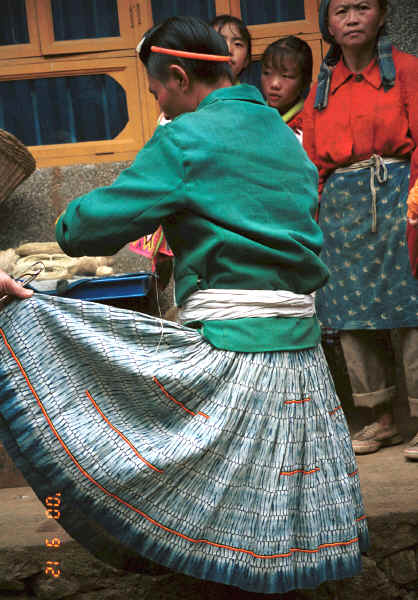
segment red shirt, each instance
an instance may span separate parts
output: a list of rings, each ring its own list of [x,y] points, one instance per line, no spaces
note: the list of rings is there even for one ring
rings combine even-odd
[[[393,88],[386,92],[382,88],[380,74],[376,59],[373,59],[360,75],[356,75],[349,70],[341,59],[335,68],[332,76],[327,108],[321,111],[313,109],[317,85],[313,87],[305,103],[303,113],[303,144],[309,156],[318,168],[320,177],[320,192],[328,175],[336,168],[369,158],[373,153],[388,157],[411,157],[410,188],[415,183],[418,173],[418,57],[404,53],[393,47],[393,57],[396,70],[396,82]],[[416,231],[408,231],[408,238],[412,268],[416,271],[418,267],[418,236]]]
[[[303,126],[302,115],[302,111],[298,113],[295,116],[287,122],[287,124],[296,134],[300,134],[302,131]]]

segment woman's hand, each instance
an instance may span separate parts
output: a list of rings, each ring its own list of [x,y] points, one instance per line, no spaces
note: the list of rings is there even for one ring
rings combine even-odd
[[[414,213],[413,212],[410,216],[409,214],[407,220],[409,225],[416,228],[418,227],[418,215],[417,215]]]
[[[0,269],[0,299],[5,295],[14,296],[20,298],[28,298],[33,294],[33,290],[31,290],[24,288],[17,282],[13,279],[6,273]]]

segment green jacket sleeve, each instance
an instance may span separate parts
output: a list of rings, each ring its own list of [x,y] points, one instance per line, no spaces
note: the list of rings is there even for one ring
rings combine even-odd
[[[71,256],[92,255],[109,255],[116,252],[127,243],[152,232],[158,227],[162,219],[183,208],[185,200],[183,190],[183,163],[181,151],[168,127],[158,128],[153,137],[139,153],[131,166],[122,172],[112,185],[97,189],[71,202],[56,224],[56,238],[63,251]]]

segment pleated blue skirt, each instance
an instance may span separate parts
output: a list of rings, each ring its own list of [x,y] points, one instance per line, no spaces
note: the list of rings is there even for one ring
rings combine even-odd
[[[117,567],[132,570],[140,569],[142,556],[183,573],[261,593],[280,593],[299,588],[314,588],[324,581],[353,576],[361,569],[361,552],[367,550],[367,529],[356,464],[345,419],[320,347],[293,352],[237,353],[215,349],[196,330],[129,311],[97,304],[35,294],[30,300],[12,302],[0,311],[0,433],[3,443],[41,500],[61,493],[60,522],[71,536],[101,559]]]

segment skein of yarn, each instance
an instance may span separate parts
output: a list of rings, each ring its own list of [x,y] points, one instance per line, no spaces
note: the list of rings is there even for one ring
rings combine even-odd
[[[87,256],[79,257],[69,257],[63,252],[56,242],[31,242],[20,245],[15,249],[10,248],[4,251],[0,251],[0,268],[9,274],[16,278],[20,277],[26,272],[30,270],[33,264],[40,261],[44,264],[45,268],[43,272],[39,275],[38,280],[54,280],[71,279],[78,275],[99,276],[109,276],[113,274],[113,270],[111,266],[114,262],[113,257],[91,257]]]

